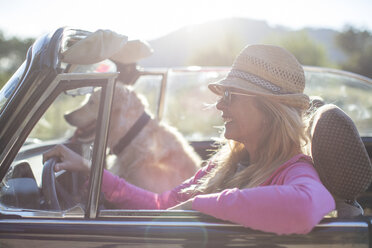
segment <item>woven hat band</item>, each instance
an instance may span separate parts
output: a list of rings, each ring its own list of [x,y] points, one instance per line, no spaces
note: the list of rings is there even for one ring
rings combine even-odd
[[[229,73],[227,77],[228,78],[230,77],[235,78],[239,78],[243,80],[248,81],[275,94],[283,94],[287,92],[283,92],[281,87],[277,86],[274,84],[260,77],[247,72],[242,71],[240,70],[232,69]]]
[[[232,68],[253,74],[272,83],[290,93],[302,93],[305,87],[305,81],[304,72],[302,67],[293,56],[293,60],[285,61],[286,58],[273,58],[279,61],[270,61],[247,55],[249,54],[241,53],[234,62],[234,63]]]

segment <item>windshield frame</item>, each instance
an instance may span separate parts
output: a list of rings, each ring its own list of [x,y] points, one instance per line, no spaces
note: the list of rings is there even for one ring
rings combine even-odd
[[[0,91],[0,115],[13,95],[19,85],[20,82],[25,72],[26,66],[26,61],[24,61],[20,67],[17,70],[3,87]]]

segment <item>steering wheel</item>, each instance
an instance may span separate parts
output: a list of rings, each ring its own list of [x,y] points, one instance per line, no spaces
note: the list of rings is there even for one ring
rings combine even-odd
[[[71,174],[72,189],[72,193],[70,193],[65,189],[63,187],[56,179],[54,169],[55,165],[57,162],[57,158],[51,158],[44,163],[42,174],[42,190],[45,200],[47,206],[49,210],[62,210],[61,205],[65,206],[69,208],[77,204],[76,200],[78,193],[78,172],[67,172]]]

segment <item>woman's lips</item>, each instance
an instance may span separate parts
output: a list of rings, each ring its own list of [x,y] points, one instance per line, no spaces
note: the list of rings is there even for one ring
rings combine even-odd
[[[233,121],[234,120],[230,117],[226,116],[222,116],[223,120],[224,120],[225,124]]]

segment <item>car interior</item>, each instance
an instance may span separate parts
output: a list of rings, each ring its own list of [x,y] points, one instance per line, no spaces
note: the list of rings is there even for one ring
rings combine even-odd
[[[319,174],[322,181],[336,199],[337,211],[338,218],[348,218],[370,213],[369,211],[372,207],[372,167],[371,163],[372,151],[372,140],[362,140],[354,123],[348,115],[338,107],[332,104],[314,104],[315,112],[310,130],[312,138],[311,153],[314,161],[314,165]],[[78,204],[85,209],[88,196],[88,191],[86,186],[89,182],[88,176],[77,173],[73,173],[65,171],[54,173],[54,167],[56,161],[51,160],[43,165],[41,160],[42,154],[53,146],[62,143],[86,158],[91,158],[92,143],[83,144],[74,142],[70,139],[57,139],[53,136],[49,142],[43,142],[30,136],[28,136],[5,176],[2,182],[0,192],[0,209],[13,210],[15,215],[20,210],[34,210],[61,211],[70,209]],[[203,140],[191,142],[196,151],[203,159],[207,159],[214,149],[213,140]],[[137,67],[132,65],[124,68],[133,80],[137,80],[140,73]],[[100,209],[112,207],[100,197]],[[29,129],[30,134],[39,125],[47,126],[47,123],[42,123],[42,117],[35,127]],[[66,133],[62,132],[59,138],[66,137]],[[71,129],[67,136],[72,134]],[[57,113],[63,117],[62,112]],[[134,83],[129,79],[130,84]],[[73,104],[78,104],[80,100]]]

